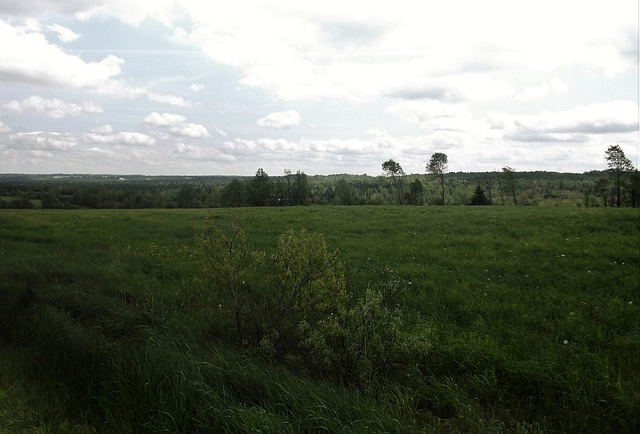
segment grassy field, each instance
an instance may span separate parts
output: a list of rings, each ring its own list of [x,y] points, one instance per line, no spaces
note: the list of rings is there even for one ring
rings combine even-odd
[[[640,214],[632,209],[541,207],[321,207],[190,210],[0,210],[0,432],[617,432],[640,432]],[[274,251],[278,237],[289,229],[323,233],[330,249],[339,249],[350,292],[363,294],[388,268],[408,284],[401,310],[427,348],[415,366],[408,366],[406,378],[380,379],[373,387],[357,388],[326,381],[263,360],[223,338],[218,322],[198,304],[196,282],[200,270],[189,255],[208,215],[223,221],[232,216],[246,218],[251,248]]]

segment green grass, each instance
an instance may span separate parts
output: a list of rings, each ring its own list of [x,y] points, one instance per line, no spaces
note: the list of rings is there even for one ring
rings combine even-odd
[[[191,210],[0,210],[0,432],[249,432],[408,432],[636,432],[640,430],[640,215],[633,209],[550,207],[322,207]],[[359,294],[376,281],[387,266],[410,282],[402,309],[422,338],[430,341],[429,349],[410,378],[379,383],[371,389],[357,391],[284,370],[253,357],[250,352],[222,341],[217,319],[205,316],[194,295],[197,268],[187,253],[208,214],[222,222],[239,214],[249,220],[250,243],[255,249],[274,250],[278,236],[292,228],[324,233],[329,249],[338,248],[346,270],[349,290]]]

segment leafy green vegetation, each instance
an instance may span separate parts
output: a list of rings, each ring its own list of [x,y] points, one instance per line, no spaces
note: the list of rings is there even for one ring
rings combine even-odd
[[[285,176],[269,176],[260,168],[253,177],[197,176],[129,176],[125,177],[109,175],[22,175],[0,174],[0,208],[86,208],[109,209],[174,208],[203,208],[258,206],[335,205],[388,205],[401,203],[409,205],[472,205],[477,186],[481,186],[486,196],[486,204],[501,205],[541,205],[548,204],[592,207],[603,206],[638,206],[639,175],[626,167],[623,171],[594,171],[580,174],[547,172],[519,172],[507,167],[500,172],[466,173],[443,173],[446,169],[446,155],[436,152],[435,166],[429,170],[435,176],[420,174],[404,174],[401,166],[393,160],[383,163],[383,168],[390,176],[350,175],[308,176],[301,172],[285,171]]]
[[[638,432],[640,400],[640,288],[639,216],[636,209],[557,207],[352,207],[346,206],[193,210],[0,210],[0,432],[244,432],[253,430],[263,432]],[[208,292],[196,250],[207,220],[222,223],[242,218],[246,251],[259,253],[272,272],[256,267],[246,282],[273,290],[279,252],[304,251],[305,246],[326,246],[328,256],[337,249],[347,294],[353,294],[344,323],[316,316],[316,328],[296,331],[310,365],[292,359],[304,352],[291,352],[288,357],[269,357],[268,345],[248,345],[239,340],[212,289]],[[365,337],[368,343],[357,379],[335,371],[358,339],[338,350],[345,337]],[[391,310],[378,309],[399,289]],[[382,364],[376,355],[401,355]],[[322,255],[311,259],[322,265]]]

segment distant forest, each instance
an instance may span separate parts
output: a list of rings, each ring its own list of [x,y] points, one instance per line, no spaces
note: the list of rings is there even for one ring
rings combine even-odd
[[[617,181],[610,171],[593,171],[580,174],[537,171],[533,172],[517,172],[511,168],[497,172],[447,173],[444,178],[444,202],[443,204],[440,180],[430,175],[420,174],[404,175],[395,179],[385,176],[355,175],[321,175],[309,176],[302,172],[292,173],[287,170],[283,176],[270,176],[260,168],[253,177],[209,176],[170,176],[68,175],[64,174],[40,175],[0,174],[0,208],[93,208],[97,209],[166,208],[204,208],[258,206],[345,205],[383,205],[400,204],[416,206],[427,205],[504,205],[531,206],[556,203],[590,207],[605,206],[638,207],[639,172],[626,172],[620,183],[619,199]]]

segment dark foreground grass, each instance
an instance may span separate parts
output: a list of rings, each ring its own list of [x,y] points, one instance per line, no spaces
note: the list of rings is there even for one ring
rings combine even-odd
[[[640,242],[638,210],[566,208],[299,207],[240,210],[66,211],[2,210],[0,222],[0,432],[412,432],[640,432]],[[252,357],[250,353],[219,341],[216,318],[204,316],[193,295],[197,269],[187,252],[208,214],[222,222],[240,216],[249,219],[250,242],[257,249],[273,250],[278,236],[290,228],[324,233],[330,248],[339,248],[351,292],[363,292],[388,267],[410,282],[402,309],[429,346],[416,375],[359,391],[288,372]]]

